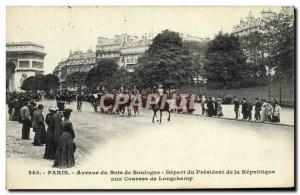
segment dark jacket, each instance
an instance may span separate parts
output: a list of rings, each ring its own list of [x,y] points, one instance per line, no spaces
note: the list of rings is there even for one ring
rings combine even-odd
[[[240,104],[239,101],[234,101],[234,111],[238,111],[239,109]]]
[[[255,103],[255,111],[261,111],[261,109],[262,105],[260,101],[259,101]]]
[[[248,103],[247,102],[243,102],[242,105],[242,113],[247,113],[248,111]]]
[[[61,120],[62,122],[63,113],[62,111],[58,111],[57,113],[53,115],[54,122],[55,126],[55,143],[59,143],[60,137],[62,133]]]

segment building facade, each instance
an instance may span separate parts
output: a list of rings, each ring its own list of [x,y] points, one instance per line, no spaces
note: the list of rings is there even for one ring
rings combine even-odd
[[[103,59],[112,59],[116,61],[119,66],[124,68],[130,72],[133,72],[135,67],[138,65],[138,59],[145,53],[149,46],[152,42],[153,37],[150,33],[146,34],[140,38],[139,37],[125,34],[119,35],[115,35],[113,39],[102,37],[98,37],[98,43],[96,47],[96,57],[97,61]],[[190,41],[203,42],[208,40],[208,38],[203,38],[186,34],[180,33],[180,37],[181,37],[183,41]]]
[[[62,60],[55,68],[53,72],[53,74],[59,78],[61,84],[63,85],[68,75],[69,75],[75,72],[87,72],[91,69],[96,65],[96,53],[91,50],[89,50],[85,52],[79,51],[71,52],[66,60]]]
[[[270,9],[266,11],[264,9],[261,13],[261,17],[257,18],[254,17],[250,11],[248,15],[244,21],[241,17],[240,23],[234,26],[233,29],[232,33],[235,35],[242,36],[248,35],[250,33],[254,32],[267,33],[268,29],[267,31],[266,25],[268,25],[268,21],[269,22],[273,20],[279,20],[285,22],[286,22],[288,18],[288,22],[293,22],[294,12],[294,8],[290,6],[286,6],[288,7],[282,7],[280,12],[278,13],[274,12]]]
[[[102,59],[111,59],[115,61],[119,66],[119,68],[125,68],[128,72],[133,72],[135,68],[138,64],[138,60],[146,51],[149,47],[152,42],[152,35],[150,34],[146,34],[140,38],[136,36],[128,35],[129,34],[116,35],[112,38],[98,37],[98,41],[96,47],[96,52],[89,50],[85,53],[81,51],[71,52],[66,60],[62,60],[54,69],[53,74],[59,78],[62,88],[64,85],[64,83],[67,76],[75,72],[87,72],[91,69]],[[207,41],[207,38],[200,38],[195,36],[180,34],[184,42],[185,41],[196,41],[200,42]]]
[[[44,74],[44,58],[46,55],[44,51],[44,47],[38,44],[30,42],[11,42],[6,44],[6,67],[7,83],[7,87],[8,91],[21,91],[21,86],[24,80],[29,77],[34,76],[37,74]]]
[[[112,38],[98,37],[98,43],[96,47],[96,57],[97,61],[98,61],[102,59],[111,59],[115,60],[119,67],[122,67],[131,72],[135,71],[134,70],[135,65],[136,66],[138,62],[138,58],[142,56],[142,55],[148,48],[152,41],[151,40],[150,36],[146,37],[147,36],[143,36],[142,38],[135,36],[124,34],[120,35],[116,35]]]

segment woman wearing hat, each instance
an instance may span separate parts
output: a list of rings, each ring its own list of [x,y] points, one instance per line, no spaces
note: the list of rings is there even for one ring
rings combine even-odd
[[[57,108],[53,106],[52,105],[49,109],[49,113],[46,116],[46,117],[45,121],[48,126],[46,137],[46,144],[44,156],[43,158],[45,159],[49,159],[54,160],[55,158],[56,149],[56,145],[54,141],[55,137],[55,124],[54,117],[53,117],[57,110]]]
[[[43,111],[44,106],[41,104],[39,104],[37,109],[33,114],[33,121],[32,125],[33,129],[33,132],[35,132],[34,140],[33,145],[37,146],[41,146],[45,143],[44,136],[45,138],[44,127],[45,129],[44,122],[44,118],[42,113]]]
[[[223,114],[221,100],[220,98],[217,98],[217,116],[219,117],[223,116]]]
[[[64,117],[61,122],[62,134],[60,137],[60,141],[56,152],[55,159],[53,167],[66,168],[73,167],[75,164],[74,151],[75,153],[75,145],[73,142],[74,137],[75,139],[75,135],[72,123],[69,119],[71,114],[72,110],[68,108],[64,109],[63,114]]]

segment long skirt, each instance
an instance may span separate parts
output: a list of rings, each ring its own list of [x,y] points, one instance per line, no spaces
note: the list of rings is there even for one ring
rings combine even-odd
[[[280,122],[280,117],[278,116],[273,116],[272,121],[273,122]]]
[[[26,119],[21,122],[23,123],[22,130],[22,139],[29,140],[30,134],[30,127],[31,129],[30,120],[28,119]]]
[[[35,132],[33,145],[37,146],[41,146],[43,144],[42,141],[43,137],[42,139],[43,134],[42,136],[42,130],[43,132],[42,128],[33,128],[34,133]]]
[[[44,156],[43,158],[45,159],[49,159],[54,160],[55,158],[56,151],[57,149],[57,145],[54,141],[54,130],[52,130],[48,128],[46,138],[46,143]]]
[[[71,134],[67,132],[63,132],[60,138],[60,142],[57,148],[55,159],[53,167],[63,168],[67,168],[72,167],[75,165],[74,150],[73,138]]]

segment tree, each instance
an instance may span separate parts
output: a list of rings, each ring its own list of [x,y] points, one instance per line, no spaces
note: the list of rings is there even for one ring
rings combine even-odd
[[[22,91],[23,90],[27,90],[25,91],[30,90],[35,91],[37,87],[36,82],[36,78],[33,76],[26,78],[23,82],[21,86]]]
[[[246,57],[242,49],[238,38],[233,35],[219,33],[213,40],[209,42],[207,48],[205,52],[205,63],[204,65],[205,75],[207,79],[208,86],[213,85],[217,88],[221,88],[226,86],[230,83],[239,82],[241,78],[241,72],[243,67],[246,63]]]
[[[204,76],[204,72],[203,68],[204,62],[204,54],[207,47],[208,41],[201,41],[203,42],[195,41],[183,41],[183,47],[188,50],[191,55],[193,63],[193,71],[197,76],[197,78],[202,77]]]
[[[289,78],[293,78],[294,74],[295,52],[295,47],[294,43],[295,41],[294,37],[295,33],[294,24],[294,15],[289,15],[291,16],[282,17],[278,19],[270,21],[266,26],[266,31],[269,33],[265,33],[265,42],[267,53],[268,61],[267,65],[275,70],[275,76],[283,76]]]
[[[190,83],[194,75],[193,68],[193,63],[192,59],[188,50],[183,48],[182,40],[178,33],[173,31],[165,30],[154,38],[152,43],[149,48],[145,53],[139,60],[139,65],[135,70],[135,77],[138,84],[140,88],[152,87],[158,84],[163,84],[167,88],[175,87],[177,88],[184,85]]]
[[[121,85],[123,85],[127,88],[130,88],[134,86],[135,85],[134,78],[134,73],[128,71],[123,67],[122,67],[118,70],[117,77],[119,79],[116,79],[113,85],[114,88],[120,88]]]
[[[41,74],[37,74],[34,76],[28,77],[28,78],[24,80],[21,86],[21,89],[24,90],[31,90],[35,91],[39,90],[44,91],[48,91],[52,89],[56,89],[58,86],[59,85],[57,77],[51,74],[49,74],[46,76]]]
[[[86,87],[87,86],[93,88],[101,87],[104,86],[110,88],[117,78],[118,66],[116,62],[112,60],[107,59],[103,59],[99,61],[98,61],[96,66],[89,71],[85,80]]]
[[[58,77],[52,74],[47,74],[45,78],[46,80],[46,88],[45,86],[46,91],[54,90],[55,89],[59,88],[59,81]]]
[[[46,76],[41,74],[36,74],[35,76],[36,90],[46,91],[47,87],[46,89]]]
[[[87,76],[87,73],[85,72],[75,72],[67,76],[66,81],[66,86],[71,87],[75,87],[79,86],[81,87],[85,85],[85,81]]]
[[[244,52],[247,57],[246,64],[246,66],[244,66],[242,71],[242,75],[241,75],[243,80],[248,80],[253,79],[253,82],[258,84],[259,82],[263,82],[267,79],[266,70],[265,48],[264,45],[264,36],[262,33],[258,32],[252,32],[245,36],[239,37],[240,43],[241,41],[241,46]]]

